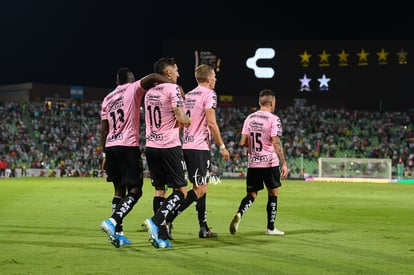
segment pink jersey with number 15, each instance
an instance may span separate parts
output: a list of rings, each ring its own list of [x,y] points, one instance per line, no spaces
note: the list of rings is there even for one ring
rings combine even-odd
[[[249,155],[248,168],[259,168],[274,167],[279,165],[279,160],[272,144],[272,136],[282,136],[282,127],[280,119],[277,115],[267,111],[261,111],[259,110],[249,115],[245,120],[243,125],[242,134],[246,134],[249,140]]]

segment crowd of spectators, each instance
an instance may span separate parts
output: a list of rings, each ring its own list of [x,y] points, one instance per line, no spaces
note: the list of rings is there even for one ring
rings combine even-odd
[[[68,102],[61,103],[45,102],[35,102],[28,104],[19,104],[11,102],[0,102],[0,177],[15,176],[19,172],[23,176],[27,168],[38,168],[47,171],[49,176],[96,176],[101,167],[102,149],[100,142],[100,102]],[[391,158],[394,168],[399,162],[404,164],[406,177],[413,177],[414,165],[414,151],[413,112],[405,111],[397,111],[387,112],[321,108],[314,106],[291,106],[275,111],[282,120],[284,149],[293,176],[304,172],[297,159],[312,164],[306,174],[317,174],[317,157]],[[230,161],[224,163],[219,156],[216,145],[212,143],[211,152],[213,157],[212,172],[218,175],[224,172],[230,172],[244,176],[247,169],[247,149],[238,146],[243,120],[254,108],[244,107],[240,108],[226,107],[217,109],[217,120],[231,157]],[[144,122],[141,122],[141,144],[145,144],[145,135]],[[144,166],[146,156],[143,154]]]
[[[100,144],[100,103],[86,103],[78,104],[74,103],[68,106],[64,104],[42,103],[18,104],[9,102],[1,104],[0,108],[1,120],[1,143],[0,151],[2,157],[9,167],[19,168],[23,174],[27,168],[37,168],[45,170],[48,175],[54,175],[57,168],[60,176],[69,176],[76,175],[83,176],[93,174],[95,170],[100,170],[102,148]]]
[[[399,162],[404,164],[406,177],[412,177],[414,165],[414,136],[413,127],[414,111],[397,111],[387,112],[352,110],[347,110],[343,108],[319,108],[315,106],[290,106],[282,110],[275,110],[282,120],[284,148],[292,174],[301,174],[303,167],[299,166],[297,160],[300,159],[312,164],[312,171],[305,171],[313,175],[317,175],[317,158],[322,157],[384,158],[391,159],[393,170]],[[246,150],[239,147],[237,142],[240,138],[241,121],[251,110],[244,108],[226,108],[218,110],[217,115],[220,121],[220,126],[225,129],[223,138],[227,138],[228,147],[232,149],[232,162],[225,165],[227,170],[245,171],[246,165]]]

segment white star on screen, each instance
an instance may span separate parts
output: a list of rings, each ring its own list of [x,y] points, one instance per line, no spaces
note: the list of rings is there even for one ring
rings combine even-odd
[[[301,77],[299,80],[301,83],[300,91],[311,91],[309,83],[311,81],[310,77],[309,79],[305,73],[302,79]]]
[[[323,73],[322,78],[318,78],[319,83],[320,81],[319,88],[327,88],[329,87],[328,83],[331,79],[326,77],[325,73],[324,75]]]

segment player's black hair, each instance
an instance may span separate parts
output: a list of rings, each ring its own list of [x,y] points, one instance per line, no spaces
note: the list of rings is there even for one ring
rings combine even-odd
[[[169,57],[160,58],[160,59],[154,63],[154,72],[156,73],[163,74],[164,76],[164,71],[166,67],[172,65],[172,66],[176,64],[176,62],[175,58]]]
[[[124,84],[128,82],[128,73],[132,71],[129,68],[125,67],[120,67],[117,72],[117,84],[120,85]]]

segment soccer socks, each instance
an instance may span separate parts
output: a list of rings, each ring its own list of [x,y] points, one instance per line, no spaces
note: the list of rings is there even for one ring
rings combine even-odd
[[[176,212],[177,212],[177,216],[178,215],[190,206],[193,202],[197,200],[197,196],[193,189],[192,189],[188,191],[187,194],[186,198],[182,201],[180,206]]]
[[[271,230],[273,230],[276,217],[277,209],[277,196],[273,197],[274,196],[270,196],[268,197],[267,208],[267,228]]]
[[[114,196],[112,200],[112,212],[114,212],[117,206],[121,200],[123,198],[116,196]]]
[[[173,222],[174,219],[187,208],[195,201],[197,200],[197,198],[196,194],[193,189],[192,189],[187,192],[187,197],[180,202],[180,206],[175,210],[170,212],[166,219],[167,223],[169,223]]]
[[[153,213],[156,213],[157,211],[162,205],[166,199],[164,197],[154,196],[153,201]]]
[[[132,193],[128,193],[125,197],[121,199],[121,200],[114,211],[111,217],[115,220],[117,224],[122,224],[122,222],[125,217],[132,209],[138,200],[138,196]]]
[[[248,193],[242,200],[239,207],[238,212],[239,213],[240,213],[242,217],[246,211],[247,212],[250,207],[253,203],[255,199],[250,195]]]
[[[153,222],[157,225],[159,226],[166,223],[166,219],[168,215],[172,212],[177,210],[178,206],[179,208],[181,203],[184,199],[184,195],[181,191],[175,190],[171,195],[167,197],[165,201],[162,205],[157,211],[152,218]]]
[[[197,214],[200,228],[204,227],[205,228],[208,230],[207,222],[206,203],[206,194],[207,196],[206,192],[204,195],[194,202],[195,203],[195,207]]]
[[[123,198],[116,196],[114,196],[112,200],[112,213],[116,211],[115,210],[117,206],[121,200]],[[114,231],[118,232],[122,232],[123,230],[123,225],[121,224],[117,224],[116,226],[116,230]]]

